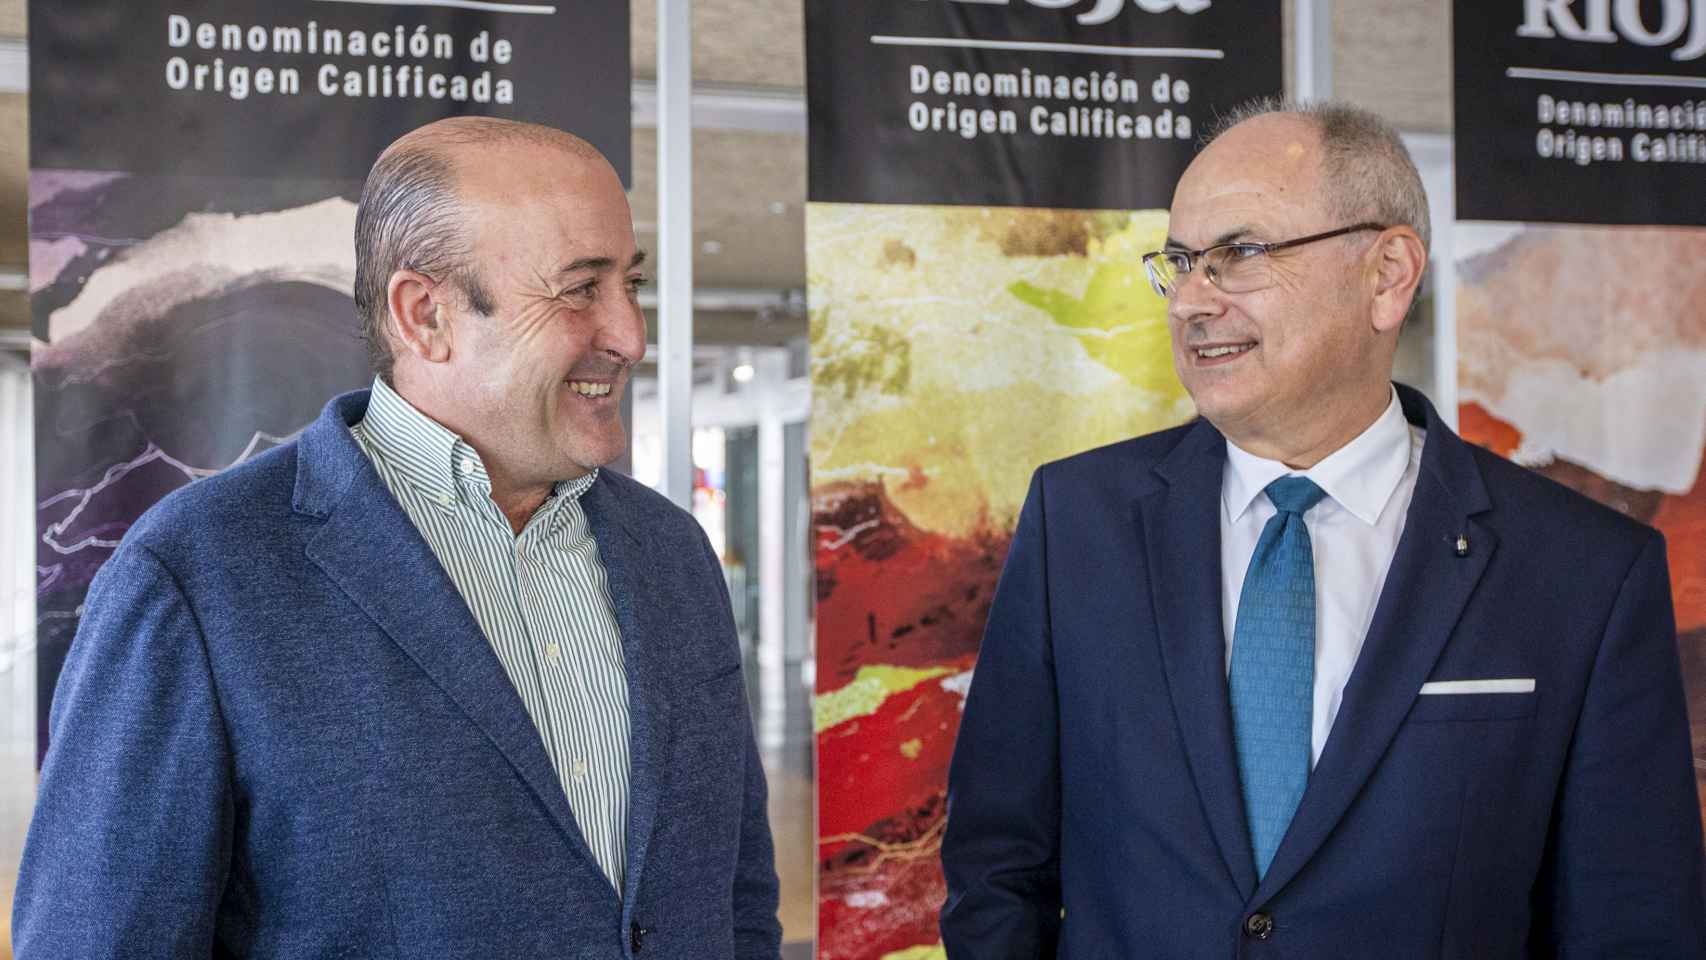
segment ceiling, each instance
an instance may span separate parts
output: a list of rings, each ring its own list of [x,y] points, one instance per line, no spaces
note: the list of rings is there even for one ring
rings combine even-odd
[[[695,92],[721,95],[727,101],[759,103],[782,120],[756,124],[734,121],[745,129],[697,129],[694,138],[695,287],[744,295],[744,301],[778,299],[805,286],[804,229],[805,178],[803,0],[698,0],[693,7]],[[1375,108],[1407,131],[1438,132],[1450,129],[1448,5],[1445,0],[1332,0],[1333,80],[1337,94]],[[0,92],[0,278],[21,272],[26,259],[27,94]],[[722,305],[699,312],[696,322],[700,342],[780,344],[805,333],[802,311]],[[632,204],[641,245],[656,250],[656,135],[652,128],[637,124],[634,132]],[[643,92],[656,75],[656,4],[642,0],[631,5],[631,52],[634,77]],[[26,36],[25,0],[0,0],[0,47]],[[26,295],[0,281],[0,327],[28,328]],[[729,125],[708,114],[696,122]]]

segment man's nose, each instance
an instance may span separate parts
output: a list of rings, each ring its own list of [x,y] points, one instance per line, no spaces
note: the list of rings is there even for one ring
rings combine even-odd
[[[640,306],[625,296],[610,304],[603,314],[595,343],[596,347],[622,359],[630,366],[638,364],[644,357],[647,345],[645,316]]]
[[[1173,291],[1168,303],[1169,313],[1181,320],[1206,313],[1218,312],[1222,308],[1221,300],[1224,294],[1209,278],[1207,265],[1198,263],[1190,270],[1177,275],[1173,283]]]

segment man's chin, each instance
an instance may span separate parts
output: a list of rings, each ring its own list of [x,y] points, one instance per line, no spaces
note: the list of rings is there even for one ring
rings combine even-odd
[[[565,467],[572,469],[574,476],[580,476],[620,460],[629,452],[626,432],[618,429],[611,435],[595,437],[577,437],[563,450]]]
[[[1245,395],[1246,391],[1234,389],[1233,385],[1224,383],[1212,384],[1194,384],[1187,382],[1186,387],[1199,416],[1225,431],[1227,425],[1237,424],[1247,417],[1258,405],[1253,398]]]

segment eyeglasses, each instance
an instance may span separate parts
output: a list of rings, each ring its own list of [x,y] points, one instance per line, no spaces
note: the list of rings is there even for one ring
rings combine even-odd
[[[1198,261],[1202,263],[1207,279],[1223,292],[1233,294],[1252,292],[1269,286],[1273,281],[1269,256],[1273,252],[1365,230],[1386,230],[1386,225],[1366,222],[1318,234],[1279,242],[1238,242],[1217,244],[1201,250],[1166,250],[1148,253],[1141,259],[1149,280],[1158,295],[1169,298],[1175,294],[1179,285]]]

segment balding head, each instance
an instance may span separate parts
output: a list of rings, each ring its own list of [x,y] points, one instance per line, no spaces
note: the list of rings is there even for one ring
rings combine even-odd
[[[578,136],[540,125],[490,117],[453,117],[431,123],[404,134],[382,152],[367,177],[358,207],[355,232],[356,274],[354,294],[369,357],[375,373],[390,383],[394,362],[393,345],[387,332],[387,286],[393,272],[407,268],[458,288],[476,313],[490,314],[492,299],[471,265],[472,244],[460,204],[480,172],[488,174],[504,166],[504,155],[517,150],[557,150],[587,164],[610,167],[598,150]]]
[[[1311,465],[1355,436],[1387,407],[1396,341],[1426,265],[1427,210],[1418,175],[1395,134],[1378,120],[1353,108],[1331,106],[1284,109],[1284,104],[1260,103],[1239,111],[1193,161],[1178,182],[1170,214],[1167,247],[1176,253],[1205,255],[1176,276],[1167,295],[1176,369],[1200,412],[1242,449],[1298,467]]]
[[[1412,227],[1426,246],[1432,241],[1429,208],[1420,175],[1397,130],[1369,110],[1338,102],[1299,103],[1294,101],[1265,98],[1241,105],[1217,121],[1204,140],[1209,145],[1238,129],[1259,128],[1288,120],[1305,125],[1313,134],[1318,167],[1318,186],[1329,209],[1344,223],[1368,221]]]

